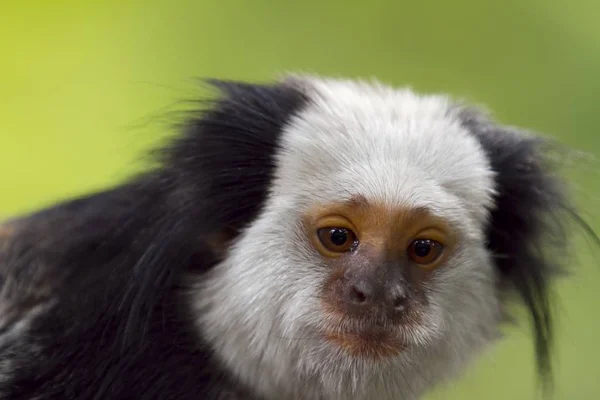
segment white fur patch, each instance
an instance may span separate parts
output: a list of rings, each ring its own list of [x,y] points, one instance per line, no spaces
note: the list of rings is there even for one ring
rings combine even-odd
[[[230,369],[245,382],[269,399],[415,399],[433,385],[461,371],[465,364],[496,335],[500,309],[495,289],[495,274],[485,246],[483,227],[492,206],[493,176],[483,151],[476,139],[462,127],[447,98],[440,96],[420,96],[409,90],[397,90],[379,84],[300,77],[295,79],[312,100],[284,129],[273,182],[263,212],[241,235],[229,251],[228,257],[211,272],[210,278],[202,282],[195,296],[201,331]],[[328,321],[319,301],[319,291],[328,271],[309,244],[299,225],[302,214],[316,204],[347,200],[358,194],[369,200],[391,205],[424,207],[450,222],[459,234],[458,250],[430,283],[423,325],[404,332],[410,340],[409,348],[398,356],[377,362],[352,358],[317,334]]]

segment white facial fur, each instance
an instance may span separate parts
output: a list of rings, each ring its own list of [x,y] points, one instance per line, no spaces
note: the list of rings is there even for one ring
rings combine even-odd
[[[493,176],[483,151],[475,138],[461,126],[449,100],[440,96],[419,96],[409,90],[397,90],[378,84],[311,78],[294,78],[292,84],[300,86],[312,100],[284,129],[273,182],[263,210],[234,243],[225,260],[217,265],[195,294],[201,332],[229,368],[247,384],[269,399],[414,399],[435,384],[460,372],[468,361],[496,336],[500,310],[494,270],[485,247],[483,228],[492,205]],[[424,321],[418,328],[405,332],[410,341],[408,349],[397,356],[377,362],[353,358],[318,334],[329,320],[319,301],[319,291],[327,275],[327,266],[311,246],[300,225],[301,216],[313,205],[347,200],[358,194],[370,201],[401,207],[425,207],[446,220],[459,234],[459,246],[446,265],[436,271],[430,283]]]

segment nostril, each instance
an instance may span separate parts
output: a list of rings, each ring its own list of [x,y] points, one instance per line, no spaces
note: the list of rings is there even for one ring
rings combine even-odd
[[[364,292],[363,292],[354,286],[351,289],[350,294],[351,300],[357,303],[364,303],[367,299],[367,297]]]
[[[394,299],[394,307],[399,308],[401,308],[405,306],[406,301],[406,297],[404,296],[399,296]]]

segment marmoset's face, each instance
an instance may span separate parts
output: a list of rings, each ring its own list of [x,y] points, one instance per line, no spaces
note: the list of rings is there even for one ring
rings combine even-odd
[[[238,238],[225,261],[214,270],[218,289],[209,289],[214,302],[206,319],[206,329],[234,360],[246,352],[255,352],[265,364],[277,358],[303,372],[330,368],[330,372],[422,362],[418,357],[447,357],[440,346],[460,352],[463,347],[478,346],[492,335],[500,315],[493,266],[485,246],[485,228],[494,191],[493,174],[479,143],[448,110],[442,99],[371,87],[315,83],[316,97],[283,130],[272,186],[261,214]],[[233,334],[226,339],[217,337],[222,324]]]

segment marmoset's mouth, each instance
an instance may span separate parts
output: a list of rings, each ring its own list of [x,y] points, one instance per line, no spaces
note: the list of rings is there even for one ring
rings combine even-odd
[[[408,302],[402,313],[398,313],[392,319],[388,315],[373,313],[367,316],[358,317],[352,316],[328,302],[323,302],[325,314],[324,318],[327,323],[322,332],[324,339],[329,343],[342,350],[351,356],[364,359],[379,360],[395,356],[408,349],[413,342],[413,334],[424,324],[422,310],[415,306],[413,302]]]
[[[376,360],[392,357],[397,355],[407,348],[408,344],[397,335],[388,330],[380,329],[368,329],[352,331],[332,330],[325,331],[325,336],[327,341],[341,348],[352,356]]]

